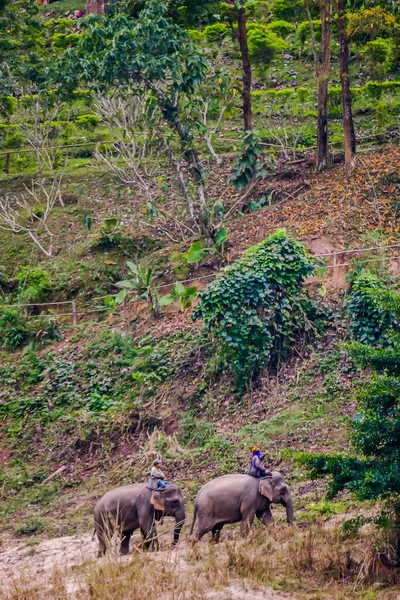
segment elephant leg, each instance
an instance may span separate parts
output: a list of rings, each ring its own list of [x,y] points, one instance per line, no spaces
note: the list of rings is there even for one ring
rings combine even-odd
[[[247,512],[242,513],[242,519],[240,528],[240,532],[242,537],[246,537],[249,533],[254,521],[255,513],[255,512],[250,511],[252,512],[245,511]]]
[[[199,522],[198,525],[197,535],[196,533],[194,538],[196,542],[200,540],[203,536],[212,530],[209,526],[205,526]]]
[[[154,549],[159,550],[159,544],[157,534],[157,530],[155,526],[156,525],[152,525],[150,529],[147,531],[141,528],[142,537],[143,541],[143,546],[144,550]]]
[[[125,555],[129,554],[129,546],[130,540],[132,533],[132,531],[124,531],[122,534],[122,539],[120,547],[120,554]]]
[[[107,548],[107,543],[109,540],[109,536],[107,536],[107,532],[109,528],[108,528],[104,522],[100,523],[96,522],[95,525],[95,530],[99,545],[97,556],[98,558],[106,554]]]
[[[212,536],[211,541],[214,543],[219,543],[221,531],[223,527],[223,524],[218,524],[216,525],[215,525],[211,531],[212,531]]]
[[[97,536],[99,545],[97,556],[99,558],[105,555],[106,551],[106,543],[104,537],[101,533],[97,532]]]
[[[266,509],[260,516],[258,514],[257,516],[265,526],[267,526],[273,523],[274,521],[272,513],[270,509],[271,508]]]

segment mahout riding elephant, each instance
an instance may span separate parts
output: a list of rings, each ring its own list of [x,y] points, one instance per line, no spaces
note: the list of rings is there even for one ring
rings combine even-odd
[[[192,536],[196,519],[198,516],[198,531],[193,540],[199,540],[202,536],[211,531],[213,540],[218,543],[223,524],[241,522],[241,534],[246,536],[252,525],[256,515],[266,526],[273,521],[271,510],[271,503],[281,503],[286,509],[288,523],[293,523],[293,505],[290,491],[281,474],[277,471],[273,471],[271,476],[263,478],[257,478],[244,474],[235,474],[225,475],[212,480],[203,486],[198,493],[195,500],[193,520],[190,535]]]
[[[119,532],[122,539],[120,549],[121,554],[127,554],[129,550],[129,542],[133,531],[140,528],[145,548],[154,547],[158,548],[157,532],[155,522],[165,516],[170,516],[175,518],[173,545],[178,543],[180,534],[185,518],[184,502],[180,490],[176,485],[168,484],[163,491],[149,489],[145,483],[137,483],[114,489],[106,493],[98,502],[94,510],[95,529],[99,543],[98,557],[106,552],[107,542],[112,536],[115,530]]]

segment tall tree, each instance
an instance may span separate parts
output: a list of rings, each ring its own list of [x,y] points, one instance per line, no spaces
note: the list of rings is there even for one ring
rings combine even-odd
[[[252,127],[252,115],[251,92],[252,73],[248,47],[246,24],[247,24],[247,18],[245,4],[245,0],[239,0],[238,7],[238,33],[243,73],[242,77],[243,87],[242,91],[244,127],[245,132],[251,131]]]
[[[342,92],[343,122],[345,157],[345,164],[348,168],[354,166],[356,155],[356,142],[353,118],[352,109],[352,104],[350,88],[349,65],[349,37],[347,31],[347,19],[346,0],[338,0],[337,11],[337,20],[339,44],[340,73]]]
[[[330,64],[330,55],[332,24],[332,0],[319,0],[321,27],[321,53],[317,69],[318,85],[318,113],[317,136],[316,166],[319,170],[327,163],[328,155],[328,91]]]
[[[126,91],[133,97],[145,95],[161,117],[170,134],[167,138],[178,144],[193,186],[197,193],[196,211],[193,217],[196,225],[204,234],[209,235],[209,218],[204,176],[193,133],[195,125],[188,117],[185,108],[191,101],[199,86],[204,80],[207,64],[202,54],[197,51],[190,42],[187,32],[166,17],[167,5],[152,1],[142,10],[139,19],[133,20],[122,14],[106,17],[89,23],[76,48],[68,50],[57,70],[64,91],[84,85],[99,89]]]

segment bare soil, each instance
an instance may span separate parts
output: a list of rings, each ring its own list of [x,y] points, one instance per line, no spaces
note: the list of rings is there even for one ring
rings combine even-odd
[[[81,596],[81,588],[79,576],[79,567],[95,559],[97,550],[97,541],[92,539],[92,535],[88,533],[82,536],[66,536],[43,541],[34,546],[28,545],[25,540],[17,540],[10,536],[3,536],[0,548],[0,578],[4,590],[13,585],[13,579],[17,576],[19,580],[41,581],[45,589],[52,574],[57,571],[61,574],[66,582],[66,586],[70,600],[78,600]],[[243,580],[222,589],[208,591],[206,597],[213,600],[299,600],[300,596],[277,592],[268,587],[264,587],[256,589],[247,585]],[[157,552],[149,553],[149,563],[156,562],[168,562],[170,568],[186,571],[190,575],[193,568],[186,559],[189,546],[184,542],[174,552],[164,549]],[[112,556],[114,560],[129,561],[134,559],[135,547],[140,541],[140,535],[132,537],[133,553],[127,557]],[[104,561],[109,559],[98,559]]]

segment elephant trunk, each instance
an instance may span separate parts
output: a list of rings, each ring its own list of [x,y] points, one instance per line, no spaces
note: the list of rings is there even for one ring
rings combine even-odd
[[[293,524],[293,514],[294,516],[293,507],[293,502],[290,496],[291,495],[286,494],[283,503],[286,509],[287,519],[288,524]]]
[[[185,514],[184,510],[175,513],[175,522],[176,520],[174,531],[173,542],[173,546],[174,546],[178,543],[180,535],[181,530],[183,526],[185,519]]]

